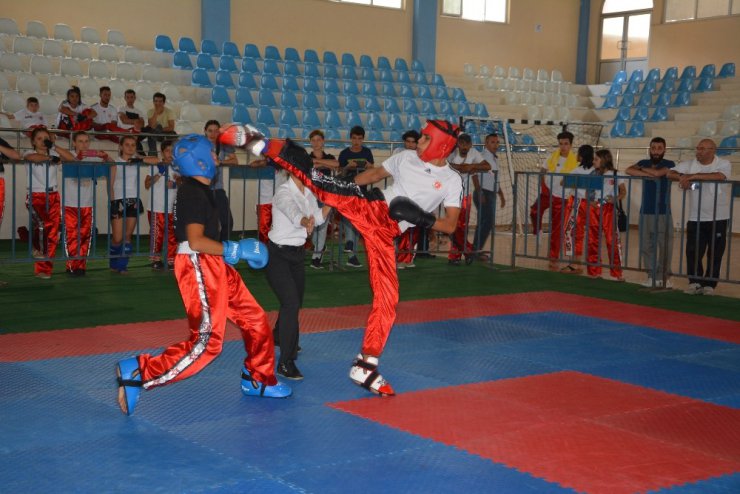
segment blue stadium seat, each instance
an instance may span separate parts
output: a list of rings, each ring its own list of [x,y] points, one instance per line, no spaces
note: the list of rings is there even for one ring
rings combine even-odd
[[[653,106],[666,106],[670,105],[672,93],[668,92],[660,92],[657,97],[653,104],[655,105]]]
[[[729,62],[724,64],[721,68],[717,77],[722,78],[735,77],[735,63]]]
[[[470,105],[466,102],[459,102],[455,105],[457,110],[454,113],[458,116],[471,116],[475,113],[470,109]],[[480,109],[481,111],[485,110],[486,115],[488,111],[482,103],[476,103],[472,105],[476,111]],[[482,105],[480,108],[477,105]]]
[[[716,153],[719,156],[728,156],[739,151],[730,149],[721,149],[724,148],[736,148],[740,147],[738,143],[739,135],[734,135],[732,136],[728,136],[722,139],[718,147],[719,148]]]
[[[412,71],[411,76],[411,80],[416,84],[428,84],[428,81],[426,77],[426,74],[422,72],[418,72],[414,73]]]
[[[330,128],[325,131],[325,135],[326,141],[337,141],[342,140],[342,136],[340,131],[338,129],[334,128]]]
[[[691,93],[687,91],[682,92],[678,92],[675,97],[671,106],[677,107],[690,105],[691,99]]]
[[[269,74],[263,74],[260,78],[260,89],[267,89],[275,91],[279,89],[278,84],[276,79],[273,75]]]
[[[617,120],[619,121],[615,121],[610,131],[610,137],[615,138],[620,138],[625,137],[627,133],[626,122],[621,120]]]
[[[362,84],[361,93],[362,95],[367,96],[377,96],[377,91],[376,87],[374,83],[367,82]]]
[[[450,114],[454,113],[454,111],[451,104],[449,100],[440,100],[442,101],[437,101],[438,111],[441,113],[446,114]]]
[[[355,67],[357,66],[356,61],[353,54],[349,53],[343,53],[341,57],[341,64],[344,66]]]
[[[666,121],[668,118],[667,106],[656,106],[652,116],[651,115],[650,121]]]
[[[246,43],[244,49],[244,58],[249,58],[257,60],[261,60],[262,58],[259,49],[256,45],[251,43]]]
[[[692,65],[688,65],[690,66],[686,66],[682,72],[680,79],[682,80],[686,79],[690,79],[692,80],[696,78],[696,67]]]
[[[461,88],[452,88],[452,95],[451,99],[455,101],[467,101],[467,99],[464,90]]]
[[[607,96],[617,96],[621,95],[622,91],[622,85],[620,84],[612,84],[609,88],[608,93],[607,91]]]
[[[278,106],[273,93],[270,89],[263,88],[258,91],[258,104],[263,107],[268,107],[273,108]]]
[[[647,121],[649,118],[649,109],[648,105],[641,105],[636,107],[632,119],[635,121]]]
[[[193,69],[192,62],[188,53],[181,51],[176,51],[173,56],[173,67],[181,69]]]
[[[678,68],[674,66],[675,67],[669,67],[665,72],[663,76],[663,81],[670,80],[674,80],[678,79]]]
[[[385,125],[382,120],[379,113],[369,113],[367,119],[367,128],[374,130],[378,130],[383,129]]]
[[[446,87],[446,84],[442,75],[440,74],[434,74],[431,84],[434,85],[439,86]]]
[[[406,84],[402,83],[403,84],[399,84],[399,96],[403,98],[415,98],[415,95],[413,89],[410,84]]]
[[[332,129],[336,129],[340,128],[344,126],[342,119],[339,112],[335,110],[327,110],[325,113],[325,119],[324,123],[325,127]]]
[[[446,87],[436,86],[434,88],[434,99],[449,100],[450,98]]]
[[[339,94],[340,90],[339,85],[337,79],[324,79],[324,93],[330,94]]]
[[[234,42],[228,41],[224,41],[222,45],[222,54],[225,55],[231,56],[235,58],[241,58],[241,54],[240,54],[238,46]]]
[[[359,62],[359,66],[365,68],[374,69],[374,65],[373,61],[371,57],[367,55],[361,55],[360,58]]]
[[[244,124],[248,123],[252,123],[252,120],[246,107],[240,104],[236,104],[233,108],[232,113],[232,118],[231,116],[232,121]]]
[[[271,137],[271,132],[269,126],[262,123],[255,123],[254,126],[266,137]]]
[[[347,80],[356,80],[357,78],[356,72],[354,67],[348,66],[343,66],[342,69],[342,79]]]
[[[175,51],[174,46],[170,37],[166,35],[161,34],[155,36],[155,51],[161,52],[174,53]]]
[[[283,72],[285,76],[289,76],[298,77],[301,75],[298,64],[297,62],[290,60],[285,61],[283,68]]]
[[[419,113],[424,115],[429,116],[436,114],[436,110],[432,102],[432,100],[428,99],[422,99],[418,100],[420,105]]]
[[[619,103],[620,108],[626,107],[630,107],[634,106],[635,100],[634,94],[632,93],[625,93],[622,97],[620,104]]]
[[[253,75],[250,73],[245,72],[241,72],[239,75],[238,86],[240,87],[252,89],[256,90],[258,87]]]
[[[304,63],[304,77],[322,78],[322,77],[319,71],[317,63]]]
[[[377,68],[381,70],[385,69],[390,70],[392,70],[392,67],[388,58],[384,56],[379,56],[377,59]]]
[[[256,106],[253,99],[251,92],[249,88],[240,87],[236,89],[235,100],[235,104],[240,104],[245,106],[252,107]]]
[[[257,123],[270,127],[276,126],[276,124],[273,113],[270,107],[264,106],[259,106],[257,114]]]
[[[659,90],[659,93],[669,93],[669,94],[675,91],[676,83],[677,79],[664,79]]]
[[[321,127],[321,122],[316,111],[313,109],[304,109],[302,115],[302,127],[309,129],[315,129]]]
[[[414,114],[409,114],[407,118],[406,128],[411,129],[420,130],[422,126],[418,115]]]
[[[305,49],[304,52],[303,62],[306,63],[312,63],[317,64],[321,63],[321,61],[317,53],[314,49]]]
[[[187,37],[179,37],[178,47],[179,51],[183,51],[190,54],[197,54],[198,51],[194,42],[191,38]]]
[[[299,125],[298,120],[294,111],[293,108],[283,108],[280,113],[279,120],[279,125],[282,127],[298,127]]]
[[[196,60],[196,67],[205,69],[206,70],[215,71],[216,69],[211,55],[203,53],[198,53]]]
[[[382,82],[393,83],[394,81],[392,70],[388,69],[380,69],[379,71],[379,75],[378,80]]]
[[[215,77],[215,84],[223,86],[227,88],[234,88],[235,86],[232,76],[230,71],[224,70],[217,70]]]
[[[402,101],[402,108],[404,113],[411,114],[418,114],[419,110],[415,100],[412,98],[403,98]]]
[[[322,62],[325,64],[335,65],[339,65],[339,63],[336,54],[332,51],[324,51],[322,59]]]
[[[339,77],[338,66],[330,64],[323,64],[323,77],[326,79],[338,79]]]
[[[656,83],[661,80],[660,79],[660,69],[658,68],[652,68],[654,69],[650,69],[650,70],[645,78],[645,82],[652,82]]]
[[[645,133],[644,121],[634,121],[630,127],[629,131],[627,134],[628,137],[636,138],[639,137],[644,137]]]
[[[266,60],[283,61],[279,50],[276,46],[272,45],[267,45],[264,50],[264,59]]]
[[[299,107],[298,101],[296,95],[293,91],[283,89],[280,99],[280,103],[281,107],[294,109]]]
[[[280,139],[284,139],[288,138],[292,139],[296,137],[292,127],[282,126],[278,128],[278,138]]]
[[[307,110],[309,109],[314,110],[321,109],[322,106],[317,97],[316,93],[303,93],[302,104],[303,108]]]
[[[250,58],[243,58],[242,60],[241,71],[253,74],[260,74],[261,72],[256,62],[256,59]]]
[[[379,102],[375,96],[366,96],[364,103],[364,110],[368,112],[379,112],[383,110]]]
[[[359,90],[356,82],[354,81],[348,80],[350,81],[344,81],[342,84],[342,92],[346,95],[350,94],[351,95],[355,95],[359,94]]]
[[[195,68],[192,72],[191,82],[193,86],[204,87],[213,87],[207,70],[200,68]]]
[[[279,76],[282,74],[280,68],[278,61],[273,59],[268,59],[266,58],[263,63],[263,67],[262,72],[263,74],[267,74]]]
[[[368,134],[368,141],[384,141],[385,139],[383,134],[381,130],[377,129],[371,129]],[[387,149],[391,146],[384,142],[376,142],[369,145],[373,149]]]
[[[284,58],[285,62],[286,62],[290,61],[299,63],[302,61],[300,57],[300,55],[297,49],[292,47],[288,47],[286,48],[285,49],[285,54]]]
[[[652,104],[652,94],[643,92],[640,96],[640,97],[637,103],[638,106],[651,106]]]
[[[359,113],[354,111],[349,111],[346,113],[347,121],[347,127],[362,126],[364,127],[364,123]]]
[[[297,79],[293,76],[285,75],[282,79],[282,91],[300,91],[300,88]]]
[[[396,131],[402,131],[406,128],[403,121],[398,113],[388,113],[388,121],[387,128]]]
[[[475,103],[475,115],[482,118],[489,118],[489,113],[485,104],[483,103]]]
[[[361,70],[360,79],[366,81],[373,82],[376,80],[375,75],[374,69],[366,67],[362,67]]]
[[[631,74],[629,80],[627,81],[628,85],[631,82],[635,81],[639,83],[643,82],[643,73],[642,69],[635,69]]]
[[[396,58],[394,64],[394,69],[397,71],[401,71],[408,72],[408,65],[405,59],[401,58]]]
[[[342,106],[339,101],[337,94],[331,93],[325,94],[324,103],[324,108],[327,110],[332,110],[337,111],[342,109]]]
[[[716,75],[716,68],[715,64],[706,64],[702,69],[699,75],[699,78],[703,78],[708,77],[714,78]]]
[[[626,71],[623,70],[619,70],[614,76],[611,82],[611,86],[624,84],[627,80],[627,76]]]
[[[227,89],[223,86],[217,85],[212,88],[211,97],[211,105],[228,106],[232,106],[232,102]]]
[[[714,89],[714,77],[701,77],[697,86],[694,90],[696,92],[701,92],[710,91]]]
[[[398,96],[397,95],[394,85],[392,83],[384,82],[382,83],[381,84],[381,95],[394,98]]]
[[[694,78],[683,78],[679,80],[679,84],[677,88],[676,87],[676,92],[680,92],[693,91]]]
[[[631,111],[629,107],[620,107],[615,116],[615,121],[625,121],[630,120],[631,116]]]
[[[392,97],[384,97],[383,100],[383,111],[391,113],[400,113],[401,111],[400,107],[399,107],[397,99]]]
[[[344,109],[350,111],[359,111],[361,108],[358,98],[354,94],[345,95],[345,102]]]
[[[634,95],[640,92],[640,84],[642,84],[638,81],[632,81],[628,83],[623,92],[623,95],[630,94]]]
[[[203,39],[201,42],[201,47],[200,52],[209,54],[213,56],[220,56],[221,52],[216,44],[213,40]]]
[[[426,71],[423,64],[420,60],[416,59],[414,59],[413,61],[412,59],[411,71],[416,72],[424,72]]]
[[[417,85],[418,95],[417,93],[417,98],[428,99],[432,99],[432,95],[429,86],[423,85]]]
[[[397,77],[397,81],[398,83],[402,83],[411,84],[411,79],[408,72],[404,72],[402,71],[396,73]]]
[[[618,106],[617,95],[607,95],[604,100],[603,105],[602,103],[601,109],[606,109],[615,108]]]
[[[238,72],[239,70],[236,64],[235,58],[233,56],[224,54],[220,57],[219,62],[219,70],[226,70],[232,72]]]
[[[644,85],[641,91],[641,94],[652,94],[656,92],[657,90],[657,82],[653,80],[648,80]]]
[[[304,78],[303,85],[303,91],[308,93],[309,92],[317,93],[321,92],[320,88],[318,84],[318,80],[314,78]]]

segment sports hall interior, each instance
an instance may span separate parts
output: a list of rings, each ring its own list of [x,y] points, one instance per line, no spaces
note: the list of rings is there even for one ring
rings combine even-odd
[[[156,352],[187,334],[187,322],[174,276],[149,269],[147,218],[140,218],[128,277],[108,272],[106,214],[96,217],[98,237],[85,278],[66,278],[60,253],[50,281],[34,278],[31,250],[15,233],[27,220],[24,166],[5,163],[5,211],[0,228],[0,420],[0,482],[11,492],[73,491],[120,492],[451,492],[728,493],[740,491],[740,201],[733,197],[728,243],[715,296],[687,296],[683,195],[673,195],[675,237],[671,263],[673,289],[647,287],[639,249],[640,184],[636,180],[625,205],[630,220],[623,244],[626,282],[548,271],[547,232],[532,235],[528,209],[537,196],[532,182],[543,159],[556,149],[560,129],[598,129],[598,136],[576,132],[574,147],[587,142],[613,151],[620,172],[646,156],[652,137],[666,138],[668,160],[691,160],[701,139],[712,138],[733,168],[730,180],[740,178],[740,82],[733,69],[740,61],[740,0],[647,1],[577,0],[502,0],[504,20],[480,22],[441,12],[459,3],[440,0],[401,0],[399,8],[326,0],[151,0],[3,2],[0,23],[0,111],[13,113],[36,95],[50,125],[70,84],[80,86],[85,104],[97,102],[99,86],[111,86],[114,106],[123,104],[123,90],[136,89],[138,106],[149,109],[153,92],[162,92],[177,116],[177,134],[201,133],[206,120],[249,122],[269,136],[305,141],[313,127],[327,132],[327,149],[335,155],[348,144],[349,124],[360,123],[378,164],[401,145],[401,133],[435,117],[462,122],[478,148],[491,129],[502,136],[498,177],[508,199],[497,213],[486,262],[448,264],[449,239],[441,234],[430,237],[431,258],[415,259],[415,268],[399,270],[400,298],[397,321],[380,364],[399,395],[380,399],[353,385],[346,375],[360,342],[371,298],[367,268],[346,268],[341,238],[330,237],[324,270],[306,269],[307,286],[301,317],[301,368],[306,376],[287,400],[263,400],[242,396],[237,385],[243,350],[237,327],[229,325],[222,355],[199,376],[144,394],[134,416],[122,416],[116,403],[115,362],[138,352]],[[255,235],[259,177],[233,167],[226,173],[236,238]],[[239,265],[245,283],[274,322],[279,304],[263,273]],[[0,136],[17,148],[28,149],[29,140],[0,115]],[[94,140],[93,147],[115,152],[112,142]],[[108,199],[101,194],[96,205],[105,211]],[[240,165],[252,158],[239,150]],[[493,10],[497,1],[478,2]]]

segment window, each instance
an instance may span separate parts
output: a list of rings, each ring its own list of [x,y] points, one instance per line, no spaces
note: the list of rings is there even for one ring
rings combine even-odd
[[[507,22],[508,6],[508,0],[443,0],[442,9],[442,15],[458,17],[468,20],[496,22],[504,23]]]
[[[665,22],[672,22],[724,16],[740,14],[740,0],[666,0],[665,9]]]
[[[648,10],[653,8],[653,0],[605,0],[602,12],[604,14],[623,12],[639,10]]]
[[[380,7],[384,7],[397,9],[401,9],[403,6],[403,0],[334,0],[332,1],[343,3],[350,3],[355,4],[370,5]]]

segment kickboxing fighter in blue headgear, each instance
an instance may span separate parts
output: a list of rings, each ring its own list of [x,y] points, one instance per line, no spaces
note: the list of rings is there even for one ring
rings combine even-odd
[[[174,146],[174,170],[185,178],[178,190],[174,209],[175,227],[178,249],[175,259],[175,274],[187,314],[191,335],[189,340],[171,345],[158,355],[143,354],[122,360],[116,365],[119,384],[118,403],[124,414],[132,415],[142,388],[149,389],[181,380],[196,374],[221,353],[228,318],[240,328],[247,354],[242,371],[241,388],[244,395],[282,398],[291,395],[292,389],[276,379],[273,334],[265,312],[247,289],[240,275],[232,266],[242,259],[255,269],[263,268],[267,264],[268,256],[266,246],[255,239],[219,242],[219,217],[210,183],[216,172],[216,159],[210,142],[203,135],[191,134],[180,139]]]

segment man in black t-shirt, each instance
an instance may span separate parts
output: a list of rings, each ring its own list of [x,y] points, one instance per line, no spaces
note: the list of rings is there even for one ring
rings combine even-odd
[[[258,269],[267,265],[267,248],[255,239],[244,239],[239,242],[219,240],[219,215],[214,194],[210,187],[216,168],[212,144],[203,136],[192,134],[181,139],[174,145],[174,169],[185,179],[178,189],[174,212],[176,237],[179,243],[175,263],[175,274],[188,318],[191,334],[189,340],[171,345],[158,355],[143,354],[122,360],[118,364],[119,390],[118,401],[123,414],[132,415],[142,388],[149,389],[185,379],[199,372],[221,353],[228,318],[240,328],[247,353],[242,370],[242,391],[245,395],[281,398],[289,396],[293,391],[275,378],[275,359],[272,332],[265,312],[247,289],[239,273],[231,266],[244,258],[252,268]]]

